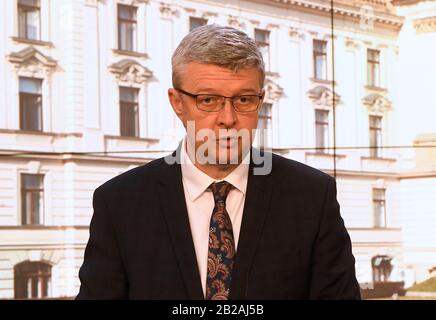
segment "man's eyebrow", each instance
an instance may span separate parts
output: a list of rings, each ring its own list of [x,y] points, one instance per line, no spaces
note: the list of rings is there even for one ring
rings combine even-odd
[[[218,90],[214,88],[200,88],[195,90],[198,93],[207,93],[211,94],[222,95],[216,91]],[[238,95],[247,94],[256,94],[260,93],[256,90],[254,89],[240,89],[242,90],[237,90],[234,96]]]
[[[194,91],[202,93],[203,92],[216,92],[216,89],[210,88],[201,88],[201,87],[197,89]]]

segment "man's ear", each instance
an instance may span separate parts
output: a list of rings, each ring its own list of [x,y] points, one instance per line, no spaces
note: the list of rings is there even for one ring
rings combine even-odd
[[[169,88],[168,91],[168,97],[171,105],[174,111],[178,117],[184,123],[183,110],[184,107],[181,99],[181,96],[178,91],[173,88]]]

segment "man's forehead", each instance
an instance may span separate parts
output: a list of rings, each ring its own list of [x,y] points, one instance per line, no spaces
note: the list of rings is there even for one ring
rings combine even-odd
[[[239,90],[259,90],[259,83],[260,71],[255,67],[243,68],[236,71],[220,66],[209,64],[190,63],[186,66],[184,78],[184,82],[189,85],[192,89],[211,90],[217,89],[219,87],[232,85],[232,89]]]

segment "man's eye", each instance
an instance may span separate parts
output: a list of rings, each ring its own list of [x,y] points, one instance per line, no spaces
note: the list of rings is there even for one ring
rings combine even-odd
[[[206,96],[202,97],[199,97],[199,102],[204,105],[211,105],[216,103],[218,99],[216,98],[218,97],[210,96]]]
[[[241,104],[248,104],[252,102],[252,99],[250,97],[246,97],[242,96],[241,97],[237,97],[236,99],[236,103]]]

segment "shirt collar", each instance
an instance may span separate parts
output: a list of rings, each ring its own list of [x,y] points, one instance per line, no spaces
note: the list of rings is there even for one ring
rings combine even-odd
[[[217,180],[209,176],[195,166],[186,151],[186,134],[182,141],[181,152],[181,162],[182,178],[187,188],[188,194],[191,201],[195,201],[213,182],[218,182],[224,180],[228,182],[245,195],[247,186],[249,166],[250,150],[246,155],[241,163],[229,174],[224,178],[220,180]]]

